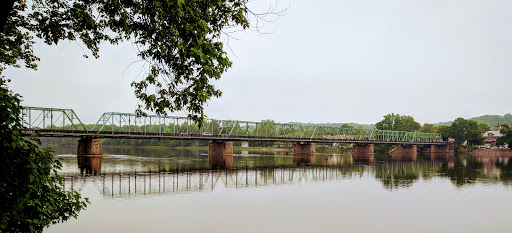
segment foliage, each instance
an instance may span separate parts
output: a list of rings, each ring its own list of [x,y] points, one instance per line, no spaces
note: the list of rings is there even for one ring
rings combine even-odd
[[[478,123],[478,126],[479,132],[484,133],[490,130],[491,128],[485,123]]]
[[[503,136],[497,139],[497,144],[500,145],[508,144],[509,146],[512,145],[512,125],[503,124],[501,127],[500,132]]]
[[[385,115],[383,120],[379,122],[375,125],[377,129],[384,130],[405,131],[411,132],[419,130],[422,126],[417,122],[416,122],[412,116],[409,116],[405,115],[401,116],[398,114],[391,113],[386,115]]]
[[[61,167],[61,163],[54,159],[50,149],[42,149],[38,140],[34,138],[25,138],[21,131],[22,127],[20,115],[20,96],[9,91],[5,85],[6,81],[2,77],[0,85],[0,154],[2,161],[0,165],[0,232],[42,232],[43,228],[50,224],[65,221],[72,217],[77,217],[79,211],[85,208],[86,204],[76,191],[65,191],[63,187],[63,179],[56,173]]]
[[[468,120],[461,118],[457,118],[447,130],[447,132],[443,132],[449,137],[455,139],[455,147],[460,148],[463,143],[466,142],[468,146],[482,144],[483,142],[482,132],[481,132],[478,124],[476,121]]]
[[[425,123],[420,129],[419,131],[421,132],[430,133],[438,133],[438,127],[433,124]]]
[[[375,129],[375,125],[373,124],[369,124],[349,123],[310,123],[292,122],[288,122],[288,124],[295,124],[305,126],[320,126],[331,127],[340,128],[338,127],[345,128],[354,128],[371,129]]]
[[[139,57],[146,62],[146,71],[142,80],[132,82],[136,97],[142,102],[137,112],[143,114],[142,109],[154,111],[158,114],[164,114],[168,111],[187,111],[192,119],[200,123],[204,116],[203,105],[212,97],[219,97],[222,93],[211,84],[210,80],[220,79],[222,75],[232,64],[224,50],[224,45],[220,40],[225,30],[237,27],[245,29],[249,27],[247,1],[241,0],[227,0],[211,1],[197,0],[177,1],[157,0],[153,1],[137,0],[117,0],[113,1],[93,0],[74,0],[70,1],[56,0],[34,0],[30,11],[24,0],[17,0],[14,5],[7,20],[5,28],[0,34],[0,68],[3,69],[7,66],[19,67],[22,60],[26,67],[35,69],[38,58],[34,55],[32,47],[34,43],[32,35],[42,39],[48,44],[57,44],[60,40],[81,41],[94,57],[99,57],[99,47],[102,42],[115,44],[125,40],[132,41]]]
[[[438,133],[440,133],[442,138],[443,138],[444,142],[445,141],[449,138],[451,133],[450,130],[450,126],[447,126],[443,125],[438,127]]]
[[[343,124],[340,126],[340,128],[345,129],[352,129],[355,127],[353,125]]]

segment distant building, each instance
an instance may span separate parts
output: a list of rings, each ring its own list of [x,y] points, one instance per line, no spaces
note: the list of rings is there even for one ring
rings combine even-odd
[[[485,139],[484,138],[484,143],[487,145],[495,146],[497,138],[499,138],[503,136],[499,131],[488,131],[482,134],[484,135],[482,135]]]

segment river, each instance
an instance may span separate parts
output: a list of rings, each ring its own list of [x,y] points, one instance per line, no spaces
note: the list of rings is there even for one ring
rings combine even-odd
[[[46,232],[309,232],[506,232],[509,227],[512,207],[512,161],[507,156],[491,155],[418,155],[414,158],[401,158],[378,153],[370,160],[357,160],[349,153],[336,151],[325,153],[317,152],[310,162],[297,161],[285,151],[264,151],[235,149],[232,168],[227,170],[211,170],[208,163],[207,148],[190,149],[140,148],[113,148],[104,146],[105,155],[89,161],[97,175],[81,175],[75,147],[56,147],[56,158],[61,160],[63,167],[60,173],[65,177],[65,188],[77,190],[91,202],[80,214],[79,218],[47,227]]]

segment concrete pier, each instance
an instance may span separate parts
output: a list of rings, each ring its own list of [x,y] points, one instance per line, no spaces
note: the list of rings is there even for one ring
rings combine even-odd
[[[102,146],[101,141],[98,139],[94,139],[87,137],[83,137],[79,139],[78,143],[77,154],[78,156],[83,155],[103,155]]]
[[[373,163],[374,161],[374,145],[372,144],[353,144],[352,147],[352,153],[351,151],[353,163],[354,162],[359,163]]]
[[[233,143],[231,142],[219,141],[212,141],[210,142],[209,143],[209,148],[208,152],[209,164],[211,168],[231,168],[233,164]]]
[[[298,142],[293,144],[292,145],[292,153],[294,156],[297,155],[311,155],[316,153],[316,149],[315,144],[309,143],[302,143]]]
[[[311,165],[315,163],[316,155],[316,148],[315,144],[309,143],[304,143],[299,142],[292,144],[292,148],[293,160],[294,164],[298,166],[303,165]]]

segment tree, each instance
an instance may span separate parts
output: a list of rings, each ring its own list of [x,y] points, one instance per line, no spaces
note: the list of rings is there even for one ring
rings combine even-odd
[[[406,116],[408,115],[401,116],[398,114],[391,113],[386,115],[385,115],[383,120],[379,122],[375,125],[377,129],[382,130],[406,131],[410,132],[419,130],[422,126],[417,122],[416,122],[412,116]]]
[[[478,129],[480,133],[484,133],[490,130],[490,127],[485,123],[478,123]]]
[[[429,133],[438,133],[438,127],[432,124],[426,123],[420,128],[419,132],[420,130],[420,132]]]
[[[65,191],[63,187],[63,178],[56,173],[61,167],[61,163],[54,159],[50,149],[41,149],[39,141],[35,138],[27,138],[22,135],[22,126],[21,111],[19,95],[14,94],[7,89],[5,79],[0,79],[0,157],[2,161],[0,165],[0,232],[42,232],[43,228],[52,223],[57,223],[77,216],[79,211],[86,207],[86,203],[76,191]]]
[[[342,124],[340,128],[345,129],[352,129],[355,127],[347,124]]]
[[[152,1],[142,0],[118,0],[114,1],[94,0],[35,0],[29,11],[25,0],[17,0],[12,7],[0,36],[0,69],[10,66],[19,67],[21,61],[28,68],[36,69],[39,58],[33,54],[34,35],[42,39],[48,44],[56,44],[62,40],[79,41],[90,51],[91,56],[99,57],[99,47],[102,42],[116,44],[125,40],[132,41],[139,57],[147,64],[143,78],[131,84],[135,89],[135,95],[141,102],[137,111],[141,115],[144,109],[160,114],[183,110],[189,113],[189,117],[199,122],[205,118],[203,106],[211,97],[219,97],[222,93],[211,84],[210,80],[220,79],[222,75],[232,64],[224,50],[224,45],[221,41],[223,35],[240,28],[245,29],[249,27],[248,14],[253,15],[258,20],[265,19],[265,14],[255,14],[248,9],[246,0],[222,0],[216,1],[194,0],[156,0]],[[267,15],[279,16],[282,12],[271,12]]]
[[[451,134],[451,127],[449,126],[442,125],[444,126],[439,126],[438,129],[438,133],[440,133],[442,138],[443,138],[444,141],[447,141]]]
[[[500,145],[508,144],[510,147],[512,144],[512,125],[502,124],[501,127],[500,132],[503,136],[497,139],[497,144]]]
[[[448,136],[455,139],[455,145],[458,149],[465,142],[467,142],[467,146],[474,145],[482,144],[483,140],[482,132],[480,132],[479,126],[477,122],[472,120],[467,120],[463,118],[457,118],[452,124],[449,128]]]

